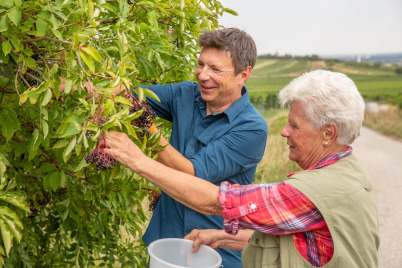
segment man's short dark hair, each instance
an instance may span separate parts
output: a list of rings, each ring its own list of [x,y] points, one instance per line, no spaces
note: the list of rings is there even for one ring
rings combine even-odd
[[[204,33],[200,35],[199,39],[199,43],[201,47],[210,47],[224,50],[225,51],[230,52],[233,66],[234,66],[236,76],[248,66],[254,67],[256,60],[257,56],[257,52],[255,43],[251,36],[245,32],[237,28],[225,28],[221,29],[212,31],[204,31]]]

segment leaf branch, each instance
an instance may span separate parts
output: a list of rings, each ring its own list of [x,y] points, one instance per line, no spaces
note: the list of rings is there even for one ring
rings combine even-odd
[[[44,40],[56,42],[65,44],[72,45],[72,42],[60,40],[55,38],[53,38],[46,36],[44,36],[42,37],[30,39],[26,39],[19,41],[22,43],[29,43],[42,41]]]

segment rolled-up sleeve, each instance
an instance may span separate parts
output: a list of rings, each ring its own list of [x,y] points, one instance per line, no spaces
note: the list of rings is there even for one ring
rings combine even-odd
[[[227,182],[223,182],[220,187],[219,200],[221,204],[225,231],[231,234],[236,234],[240,228],[254,229],[267,234],[276,235],[300,232],[311,231],[325,226],[324,218],[312,202],[303,194],[295,188],[285,183],[281,183],[250,185],[232,185]]]

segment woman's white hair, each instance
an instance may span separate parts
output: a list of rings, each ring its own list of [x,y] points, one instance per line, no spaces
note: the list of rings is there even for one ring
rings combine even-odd
[[[340,73],[323,70],[316,70],[304,74],[298,77],[293,80],[279,92],[279,101],[282,107],[289,105],[294,101],[298,101],[302,103],[304,107],[307,119],[311,122],[314,128],[319,129],[327,124],[334,124],[338,126],[337,142],[342,145],[350,145],[359,136],[364,116],[365,103],[358,90],[354,82],[344,74]]]

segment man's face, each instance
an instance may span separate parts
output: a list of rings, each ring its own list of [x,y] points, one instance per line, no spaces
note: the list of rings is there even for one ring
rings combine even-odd
[[[241,97],[241,88],[245,82],[244,77],[244,72],[241,72],[237,75],[235,75],[230,53],[219,49],[207,47],[203,47],[198,60],[198,64],[196,72],[196,76],[199,86],[200,86],[201,96],[207,103],[207,112],[222,112],[232,105],[235,101]]]

